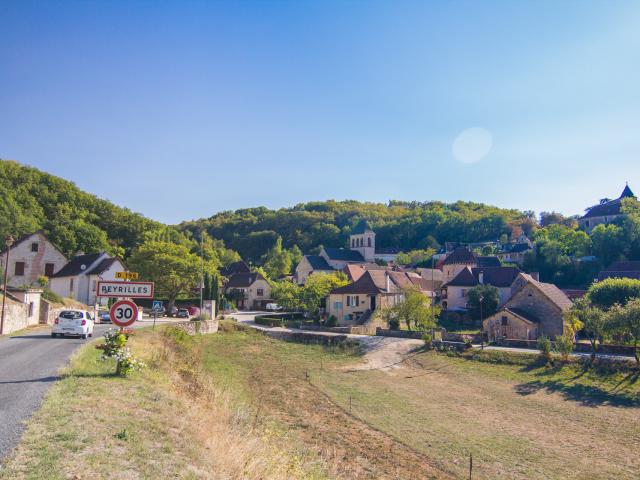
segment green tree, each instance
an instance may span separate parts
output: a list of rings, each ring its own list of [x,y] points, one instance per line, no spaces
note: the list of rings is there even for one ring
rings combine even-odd
[[[409,288],[404,290],[404,298],[395,305],[383,309],[381,313],[382,318],[390,325],[404,323],[410,331],[413,328],[420,331],[424,331],[435,327],[437,319],[440,313],[440,307],[432,307],[430,299],[417,289]]]
[[[607,310],[616,304],[624,305],[630,300],[640,297],[640,280],[625,278],[609,278],[602,281],[594,283],[587,291],[587,296],[589,300],[593,305],[602,309]]]
[[[292,265],[292,269],[296,269],[295,268],[300,262],[302,260],[303,254],[299,247],[297,245],[293,245],[293,247],[289,250],[289,254],[291,259]]]
[[[143,279],[155,282],[155,289],[156,295],[166,297],[168,301],[168,309],[170,312],[175,303],[176,298],[181,294],[191,293],[197,286],[200,280],[201,272],[201,262],[198,256],[190,252],[187,247],[168,242],[149,241],[136,248],[132,253],[129,264],[132,269],[138,271]]]
[[[317,317],[320,307],[323,305],[331,290],[344,286],[348,284],[348,280],[346,276],[342,271],[329,274],[316,274],[309,276],[301,290],[301,298],[302,308],[312,316]]]
[[[468,291],[468,305],[472,318],[479,320],[482,314],[483,319],[488,317],[496,313],[500,300],[499,290],[495,286],[487,284],[480,284]]]
[[[609,330],[608,322],[609,318],[602,310],[591,305],[589,298],[584,298],[575,302],[572,308],[565,314],[565,318],[569,324],[576,324],[576,329],[581,328],[583,332],[587,337],[591,345],[592,350],[591,357],[592,362],[595,360],[599,344],[602,344]]]
[[[638,348],[640,343],[640,298],[635,298],[623,306],[618,304],[611,308],[608,313],[609,321],[609,328],[611,332],[619,335],[627,339],[633,346],[637,366],[640,367],[640,357]]]
[[[290,273],[292,269],[292,261],[289,252],[283,249],[282,242],[282,237],[279,236],[271,249],[263,256],[263,266],[269,277],[277,279]]]
[[[303,310],[302,289],[303,288],[287,280],[273,282],[272,287],[271,294],[276,303],[285,310],[294,311]]]
[[[612,224],[607,225],[601,224],[594,228],[591,234],[592,248],[592,253],[599,258],[602,264],[607,266],[619,259],[623,251],[624,233],[622,227]]]

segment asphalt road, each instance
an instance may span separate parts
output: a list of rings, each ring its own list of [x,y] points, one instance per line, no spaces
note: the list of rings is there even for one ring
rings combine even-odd
[[[77,348],[92,339],[83,340],[75,337],[51,338],[49,327],[22,335],[0,338],[0,462],[18,442],[24,429],[24,423],[39,407],[46,392],[59,377],[59,370],[65,366]],[[94,325],[94,338],[101,337],[106,330],[114,326],[110,324]],[[134,328],[149,326],[154,322],[146,318],[141,322],[136,322]],[[165,323],[172,320],[162,319],[157,323]]]

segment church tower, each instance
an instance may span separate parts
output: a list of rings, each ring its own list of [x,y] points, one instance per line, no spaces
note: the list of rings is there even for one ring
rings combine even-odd
[[[350,249],[359,252],[363,257],[366,262],[373,262],[375,255],[375,234],[371,229],[369,225],[365,220],[361,220],[351,233],[350,238]]]

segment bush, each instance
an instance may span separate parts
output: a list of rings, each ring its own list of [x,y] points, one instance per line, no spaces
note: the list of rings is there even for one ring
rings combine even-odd
[[[274,327],[282,327],[284,324],[284,318],[277,317],[261,316],[255,316],[254,322],[259,325]]]
[[[211,320],[211,315],[210,317],[209,313],[200,313],[200,314],[192,319],[192,321],[206,321]]]
[[[607,310],[615,304],[625,305],[629,300],[640,297],[640,280],[627,278],[609,278],[593,284],[589,289],[587,295],[591,302],[596,306]]]
[[[561,355],[563,361],[567,361],[569,356],[573,350],[574,346],[574,341],[572,335],[565,335],[560,336],[556,337],[555,342],[554,349],[557,353]]]
[[[43,291],[43,295],[44,299],[54,303],[63,304],[63,298],[48,288],[44,288]]]
[[[330,315],[325,322],[325,326],[328,327],[335,327],[339,324],[335,315]]]
[[[427,349],[431,349],[433,345],[433,339],[430,333],[424,333],[422,336],[422,340],[423,340]]]
[[[552,347],[551,342],[546,336],[542,335],[538,339],[537,346],[541,353],[541,355],[548,363],[552,359],[551,355],[551,351]]]
[[[399,330],[400,326],[400,323],[398,319],[396,318],[391,318],[388,323],[389,323],[389,329],[394,330]]]

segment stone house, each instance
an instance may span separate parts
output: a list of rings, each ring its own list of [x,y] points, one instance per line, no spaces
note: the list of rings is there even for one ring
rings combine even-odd
[[[376,310],[381,309],[395,305],[404,300],[404,289],[409,288],[416,288],[430,296],[431,292],[427,291],[421,277],[415,273],[397,272],[387,270],[366,270],[357,281],[342,287],[337,288],[331,291],[326,301],[326,311],[327,315],[336,317],[340,325],[351,325],[361,323],[365,323]]]
[[[608,224],[620,218],[624,215],[622,211],[622,201],[629,198],[636,199],[636,197],[627,184],[622,193],[617,199],[611,200],[606,198],[601,200],[599,204],[588,208],[584,216],[578,219],[579,227],[589,233],[599,224]]]
[[[106,251],[92,254],[82,254],[74,257],[59,271],[50,278],[49,288],[58,295],[76,300],[86,305],[107,305],[108,299],[104,297],[97,297],[97,284],[99,280],[110,281],[116,280],[116,272],[127,270],[120,258],[111,257]]]
[[[235,274],[240,273],[251,273],[249,266],[244,261],[240,260],[232,263],[225,267],[220,270],[220,274],[224,277],[228,278]]]
[[[41,230],[21,237],[9,249],[8,285],[16,287],[36,285],[40,276],[51,277],[67,263],[67,258],[57,247],[48,240]],[[0,255],[0,269],[4,271],[7,253],[5,249]]]
[[[5,308],[5,317],[2,334],[8,334],[40,323],[40,310],[42,290],[35,288],[20,288],[8,286]],[[0,302],[2,302],[3,293],[0,290]]]
[[[467,310],[468,296],[469,290],[481,284],[492,285],[498,289],[500,297],[500,301],[499,305],[503,305],[512,297],[513,291],[513,285],[521,271],[515,267],[493,267],[479,268],[481,267],[470,268],[467,266],[459,272],[457,276],[442,287],[441,298],[441,305],[444,310],[454,311]]]
[[[559,288],[552,284],[539,282],[529,275],[520,273],[519,278],[521,287],[517,290],[509,301],[495,314],[483,320],[483,330],[487,334],[489,341],[497,341],[501,339],[516,340],[536,340],[539,336],[544,335],[552,339],[564,333],[564,315],[571,307],[573,303]]]
[[[295,269],[293,277],[294,282],[300,285],[304,284],[309,276],[315,273],[333,273],[335,270],[327,262],[324,257],[317,255],[305,255]]]
[[[247,273],[237,273],[230,276],[225,284],[224,289],[226,295],[232,298],[236,303],[237,308],[241,310],[256,309],[264,309],[266,304],[274,302],[271,298],[271,287],[264,277],[259,272],[251,272]]]

